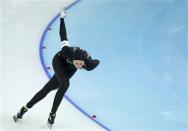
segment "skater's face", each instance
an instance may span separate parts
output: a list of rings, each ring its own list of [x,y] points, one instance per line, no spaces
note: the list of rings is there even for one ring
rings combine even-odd
[[[73,60],[73,62],[74,66],[78,69],[81,69],[85,63],[83,62],[85,61],[79,60]]]

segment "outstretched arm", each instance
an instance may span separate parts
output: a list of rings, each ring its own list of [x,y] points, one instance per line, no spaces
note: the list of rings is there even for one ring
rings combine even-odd
[[[59,34],[60,32],[61,43],[61,47],[68,46],[69,46],[67,35],[65,24],[64,18],[66,14],[64,8],[61,12],[60,25]]]
[[[64,41],[68,41],[66,29],[65,24],[64,18],[60,18],[60,28],[59,32],[60,34],[61,42]]]

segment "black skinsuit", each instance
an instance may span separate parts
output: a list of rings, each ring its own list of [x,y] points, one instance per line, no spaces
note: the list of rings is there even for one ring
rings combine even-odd
[[[95,59],[94,61],[88,54],[85,50],[83,50],[78,47],[70,47],[66,45],[62,48],[62,50],[57,53],[54,57],[52,63],[55,74],[52,77],[40,91],[28,102],[26,106],[29,108],[30,108],[45,97],[49,92],[53,90],[58,89],[54,99],[53,104],[51,111],[51,113],[55,114],[63,98],[63,97],[69,86],[69,80],[74,74],[77,70],[73,64],[73,60],[82,60],[86,63],[85,64],[83,67],[83,69],[85,69],[89,71],[94,69],[99,64],[99,60]],[[62,18],[60,18],[60,32],[61,42],[66,41],[68,42],[67,36],[64,19]]]

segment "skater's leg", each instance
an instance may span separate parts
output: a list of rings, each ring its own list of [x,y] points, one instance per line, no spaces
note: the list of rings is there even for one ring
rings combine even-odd
[[[30,108],[35,104],[44,98],[50,91],[58,88],[59,86],[58,80],[57,79],[55,75],[54,75],[42,89],[28,102],[27,105],[22,107],[17,114],[18,115],[14,115],[13,118],[16,123],[18,119],[22,119],[22,118],[24,114],[24,113],[28,111],[28,108]]]
[[[62,86],[61,85],[57,92],[55,96],[52,108],[48,119],[48,123],[50,124],[54,124],[54,120],[56,116],[56,112],[62,100],[65,93],[69,86],[69,82],[67,81],[66,85]]]
[[[69,86],[69,81],[68,80],[64,80],[64,84],[65,83],[62,87],[61,85],[57,92],[54,99],[53,105],[51,111],[54,115],[55,114],[63,98],[63,97]]]
[[[61,83],[59,88],[55,96],[52,107],[48,120],[48,123],[53,124],[54,123],[55,115],[56,117],[56,112],[63,98],[65,93],[69,86],[69,81],[65,76],[64,79],[61,80]]]
[[[69,73],[65,70],[64,66],[65,68],[65,65],[60,56],[55,56],[53,60],[53,66],[55,74],[56,77],[59,83],[59,88],[55,96],[51,112],[54,114],[56,113],[56,111],[60,104],[62,100],[65,93],[69,86],[69,79],[68,75]]]
[[[59,88],[55,96],[52,107],[51,112],[48,119],[48,126],[49,124],[51,128],[51,126],[54,122],[55,116],[56,116],[56,112],[63,98],[65,93],[67,90],[69,86],[69,80],[72,75],[76,72],[76,69],[71,72],[67,72],[65,69],[65,67],[64,62],[63,62],[61,57],[59,56],[55,56],[53,60],[53,66],[55,73],[57,79],[59,83]]]
[[[59,86],[58,80],[57,79],[55,75],[52,76],[52,77],[40,91],[36,94],[34,96],[27,104],[26,107],[30,108],[34,107],[32,106],[34,105],[45,97],[49,92],[58,88]]]

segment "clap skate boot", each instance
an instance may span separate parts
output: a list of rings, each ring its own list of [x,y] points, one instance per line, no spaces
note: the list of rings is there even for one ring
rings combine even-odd
[[[51,112],[49,115],[47,124],[50,129],[51,129],[53,124],[54,124],[54,120],[56,116],[56,114]]]
[[[22,119],[22,118],[24,114],[24,113],[28,111],[28,108],[24,106],[23,106],[17,114],[18,115],[14,115],[13,118],[16,123],[18,120],[18,119]]]

